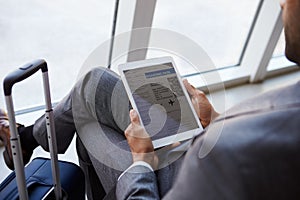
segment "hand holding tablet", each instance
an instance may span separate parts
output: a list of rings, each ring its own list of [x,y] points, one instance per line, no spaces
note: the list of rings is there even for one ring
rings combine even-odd
[[[132,106],[138,113],[141,123],[145,128],[147,132],[150,136],[153,142],[154,148],[158,148],[169,144],[188,139],[201,132],[203,129],[187,92],[178,73],[173,60],[171,57],[165,57],[161,58],[158,58],[126,63],[119,66],[120,74]]]

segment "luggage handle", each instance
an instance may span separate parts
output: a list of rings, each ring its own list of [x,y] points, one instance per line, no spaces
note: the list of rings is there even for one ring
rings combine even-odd
[[[29,77],[35,73],[40,69],[43,71],[41,72],[47,72],[48,70],[46,62],[42,59],[37,60],[33,61],[35,62],[29,63],[12,72],[5,77],[4,82],[4,92],[5,96],[7,96],[11,95],[12,91],[12,88],[15,83],[20,82],[24,80]]]
[[[18,190],[20,199],[28,200],[28,196],[23,163],[22,149],[21,146],[15,118],[12,97],[12,88],[14,84],[23,80],[29,77],[35,73],[40,69],[42,70],[43,77],[44,93],[46,105],[46,113],[45,113],[49,147],[50,151],[52,171],[56,199],[62,199],[62,192],[59,173],[58,164],[57,147],[55,129],[54,125],[53,112],[51,102],[49,81],[47,64],[45,60],[39,59],[27,64],[12,72],[5,77],[3,85],[8,114],[11,133],[11,144],[13,160],[15,168],[17,182],[18,186]]]

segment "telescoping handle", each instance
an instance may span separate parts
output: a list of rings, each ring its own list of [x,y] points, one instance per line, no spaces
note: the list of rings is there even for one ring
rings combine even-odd
[[[24,80],[29,77],[35,73],[40,69],[43,71],[41,72],[48,72],[48,69],[47,64],[44,60],[40,59],[30,63],[29,63],[21,67],[7,75],[4,80],[4,92],[5,96],[10,96],[12,92],[12,88],[15,83],[20,82]]]
[[[55,190],[55,195],[56,199],[62,199],[62,194],[59,171],[58,166],[57,147],[55,130],[54,123],[50,92],[47,63],[46,64],[45,60],[39,59],[25,65],[12,72],[5,77],[3,84],[6,104],[8,113],[11,135],[11,144],[13,159],[17,181],[18,186],[18,190],[20,199],[28,200],[28,194],[27,190],[23,162],[22,151],[18,133],[16,125],[13,102],[12,97],[12,91],[13,85],[24,80],[32,75],[41,69],[43,77],[44,93],[46,105],[46,115],[45,113],[46,120],[48,139],[49,146],[51,159],[52,172]]]

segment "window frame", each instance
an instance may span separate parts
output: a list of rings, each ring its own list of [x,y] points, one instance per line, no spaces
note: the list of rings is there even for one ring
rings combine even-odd
[[[280,36],[283,26],[281,15],[281,9],[278,1],[270,0],[262,0],[259,4],[257,13],[251,28],[250,32],[240,59],[240,65],[224,67],[217,70],[217,71],[222,79],[222,83],[218,82],[214,82],[214,80],[208,80],[207,84],[210,86],[215,85],[214,89],[218,89],[218,85],[222,85],[226,87],[247,83],[254,83],[263,81],[266,78],[271,76],[289,72],[300,69],[293,63],[289,62],[285,62],[285,65],[278,63],[276,68],[272,67],[268,70],[269,63],[276,63],[276,58],[272,59],[272,55]],[[156,1],[157,0],[137,1],[136,2],[132,24],[132,29],[147,27],[152,27],[152,23],[155,11]],[[151,33],[137,36],[131,34],[128,51],[129,50],[139,47],[143,47],[149,43],[150,34]],[[144,49],[142,53],[137,54],[133,52],[128,55],[127,61],[141,60],[146,59],[147,49]],[[215,72],[203,72],[198,75],[187,76],[191,79],[197,79],[197,77],[204,74],[209,76],[209,73],[217,73]],[[197,87],[205,87],[202,85],[194,85]]]
[[[196,80],[201,76],[213,76],[214,73],[218,73],[222,80],[222,82],[219,80],[207,79],[206,86],[201,83],[197,84],[197,81],[191,81],[195,87],[205,90],[208,86],[211,91],[222,89],[225,87],[230,87],[247,83],[253,83],[260,82],[267,78],[295,71],[299,71],[299,67],[295,64],[289,61],[283,56],[272,58],[272,54],[275,48],[281,32],[283,28],[281,17],[281,9],[278,1],[270,0],[261,0],[253,22],[251,26],[250,31],[240,58],[240,64],[233,66],[229,66],[220,68],[215,71],[203,72],[193,75],[188,75],[187,79]],[[114,19],[112,23],[112,30],[111,34],[112,38],[110,46],[108,58],[109,68],[111,67],[110,64],[115,55],[118,55],[118,44],[113,38],[117,35],[135,29],[147,27],[152,27],[153,18],[155,13],[156,4],[157,0],[149,0],[145,1],[139,0],[132,0],[128,1],[120,0],[115,0],[115,6]],[[150,38],[150,32],[145,32],[141,35],[131,34],[126,43],[126,51],[130,53],[122,59],[122,62],[126,62],[146,59],[147,51],[144,46],[148,46]],[[17,111],[17,115],[31,112],[38,110],[43,109],[43,106],[37,106],[35,107],[22,109]],[[142,51],[136,52],[131,49],[136,49],[142,46]]]

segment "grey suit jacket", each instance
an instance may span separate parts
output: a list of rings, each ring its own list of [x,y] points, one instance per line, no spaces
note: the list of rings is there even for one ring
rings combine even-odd
[[[210,126],[205,134],[205,139],[202,137],[195,139],[194,143],[187,153],[184,160],[179,174],[170,191],[162,198],[167,199],[227,199],[300,199],[300,81],[293,85],[272,91],[251,99],[231,109],[224,115],[217,118]],[[157,184],[156,177],[154,172],[142,173],[131,173],[129,172],[118,181],[116,189],[116,195],[118,199],[160,199]],[[221,131],[216,144],[209,154],[204,157],[201,154],[201,147],[212,142]],[[138,170],[143,167],[139,166],[131,170]]]

